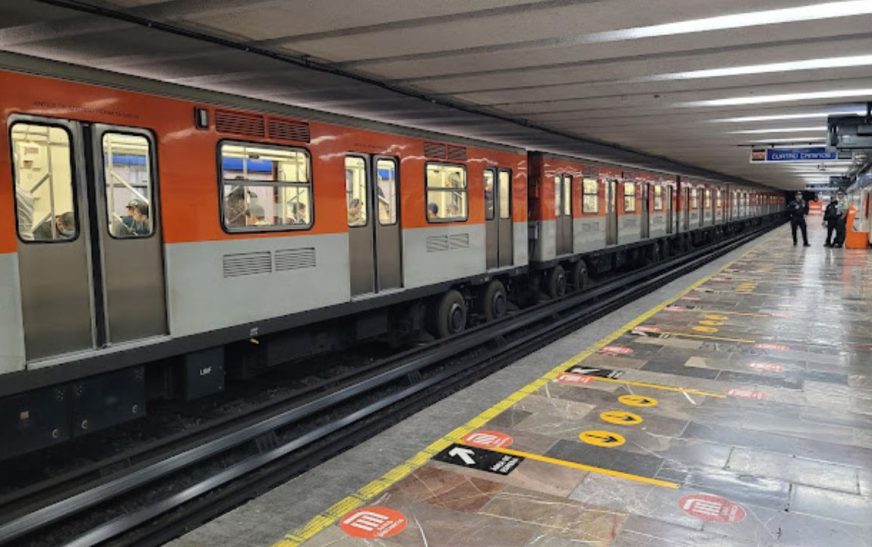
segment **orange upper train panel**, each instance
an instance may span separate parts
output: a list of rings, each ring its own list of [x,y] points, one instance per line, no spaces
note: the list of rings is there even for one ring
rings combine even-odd
[[[0,177],[0,252],[14,252],[16,247],[7,120],[10,114],[17,113],[149,129],[156,136],[161,215],[165,242],[174,243],[240,238],[285,237],[289,235],[341,233],[347,230],[344,157],[349,153],[377,154],[397,158],[400,164],[399,175],[401,218],[404,227],[427,227],[424,193],[425,159],[423,139],[317,122],[309,123],[311,143],[244,137],[216,131],[213,123],[207,131],[194,128],[194,107],[207,107],[213,122],[215,106],[142,93],[58,79],[0,71],[0,99],[4,128],[0,141]],[[227,234],[221,227],[217,152],[222,139],[305,147],[311,155],[314,204],[314,226],[308,230],[261,233]],[[467,147],[469,223],[484,222],[483,171],[485,165],[495,165],[513,170],[513,220],[523,222],[527,214],[526,154],[514,151]]]

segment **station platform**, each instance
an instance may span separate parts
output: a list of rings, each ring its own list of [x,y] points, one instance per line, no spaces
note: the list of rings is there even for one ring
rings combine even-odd
[[[824,248],[822,229],[810,225],[811,247],[793,246],[785,226],[591,324],[408,419],[372,439],[173,542],[174,546],[235,545],[323,546],[360,545],[449,546],[678,545],[872,546],[872,256],[868,251]]]

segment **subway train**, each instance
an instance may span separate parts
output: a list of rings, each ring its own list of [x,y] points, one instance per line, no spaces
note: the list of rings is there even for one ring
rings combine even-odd
[[[142,416],[149,401],[164,397],[189,400],[220,392],[229,381],[365,340],[395,341],[427,331],[437,338],[459,333],[469,325],[504,317],[512,302],[562,295],[583,288],[591,277],[658,260],[746,228],[779,218],[785,204],[780,192],[593,162],[322,113],[3,53],[0,57],[0,106],[5,129],[0,134],[0,418],[0,459],[70,440]]]

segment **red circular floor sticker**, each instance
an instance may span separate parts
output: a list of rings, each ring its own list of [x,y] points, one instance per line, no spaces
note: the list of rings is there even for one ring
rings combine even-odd
[[[701,520],[708,521],[734,523],[740,522],[746,518],[746,512],[744,508],[722,497],[708,494],[694,494],[681,497],[678,503],[680,508],[689,514]]]
[[[610,354],[615,355],[627,355],[633,353],[633,349],[628,347],[620,346],[606,346],[599,350],[602,353]]]
[[[469,433],[462,438],[462,442],[469,445],[484,448],[498,448],[511,446],[513,439],[511,436],[501,432],[489,430],[477,430]]]
[[[766,393],[761,391],[749,388],[731,388],[726,393],[726,395],[732,398],[748,400],[766,400]]]
[[[391,537],[401,533],[406,527],[408,522],[404,514],[389,508],[377,506],[367,506],[353,510],[345,515],[340,522],[340,528],[349,536],[365,539],[381,539]]]

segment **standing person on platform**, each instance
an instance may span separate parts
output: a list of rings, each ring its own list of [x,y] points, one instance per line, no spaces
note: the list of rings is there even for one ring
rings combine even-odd
[[[846,196],[841,190],[837,195],[837,209],[836,238],[833,246],[839,248],[843,246],[846,236],[846,226],[848,210],[848,204]]]
[[[823,215],[823,224],[827,231],[826,241],[824,245],[826,247],[832,247],[837,239],[833,237],[836,233],[839,215],[838,210],[838,197],[833,197],[828,204]]]
[[[805,216],[808,212],[808,205],[802,198],[802,192],[796,192],[795,196],[795,200],[788,205],[788,212],[790,216],[790,221],[794,247],[798,244],[797,237],[797,228],[801,229],[804,246],[809,247],[807,235],[807,228],[805,220]]]

